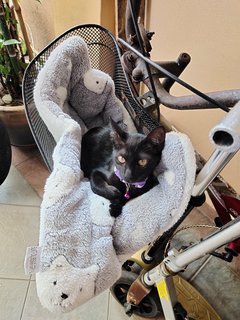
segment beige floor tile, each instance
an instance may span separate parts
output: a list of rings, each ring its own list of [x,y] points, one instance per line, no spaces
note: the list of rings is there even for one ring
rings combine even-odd
[[[42,160],[38,155],[35,156],[30,158],[25,161],[17,166],[17,168],[20,173],[36,192],[41,199],[43,195],[43,190],[46,180],[49,176],[49,174],[50,174]]]
[[[12,146],[12,163],[16,166],[30,158],[36,156],[34,155],[38,152],[37,147],[33,148],[26,148],[14,146]]]
[[[23,267],[26,247],[38,244],[39,224],[39,207],[32,207],[0,205],[0,255],[1,259],[0,268],[0,278],[28,279],[30,277],[25,276]]]
[[[215,221],[213,220],[217,217],[217,213],[211,202],[211,201],[207,193],[205,193],[207,201],[206,199],[206,201],[202,206],[197,209],[202,212],[205,216],[211,219],[211,221]]]
[[[0,319],[3,320],[20,320],[23,306],[26,295],[29,282],[30,281],[18,280],[0,279]]]
[[[194,226],[188,230],[195,232],[194,233],[196,238],[201,238],[207,236],[207,235],[215,230],[214,228],[202,227],[198,227],[199,225],[201,226],[205,225],[207,226],[211,226],[215,227],[215,225],[211,218],[207,216],[208,210],[207,212],[208,207],[209,206],[205,205],[199,208],[194,208],[190,213],[184,220],[182,224],[181,224],[179,228],[187,226]],[[184,234],[185,230],[181,232]]]
[[[109,307],[109,311],[108,320],[122,320],[129,319],[129,317],[125,314],[124,309],[112,296],[110,293]]]
[[[10,171],[8,176],[4,182],[0,187],[0,204],[8,204],[29,206],[39,206],[41,202],[40,198],[18,171],[14,166],[11,166]]]
[[[36,285],[35,281],[31,281],[31,282],[22,318],[21,320],[44,320],[42,319],[51,320],[107,320],[107,316],[109,295],[108,292],[105,292],[88,302],[82,306],[69,313],[63,314],[55,314],[51,313],[46,309],[42,307],[38,299],[36,289]]]

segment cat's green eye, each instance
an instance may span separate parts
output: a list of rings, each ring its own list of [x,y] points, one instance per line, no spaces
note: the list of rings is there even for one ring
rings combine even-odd
[[[118,162],[122,164],[124,164],[126,161],[124,157],[120,155],[117,157]]]
[[[138,162],[139,165],[142,166],[146,166],[148,162],[148,160],[146,159],[140,159]]]

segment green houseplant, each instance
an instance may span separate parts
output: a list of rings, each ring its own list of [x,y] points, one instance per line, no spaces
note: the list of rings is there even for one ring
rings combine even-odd
[[[21,9],[17,0],[12,0],[12,4],[11,6],[9,0],[0,0],[0,118],[5,124],[7,128],[11,143],[18,146],[26,146],[33,145],[34,141],[29,128],[28,125],[23,105],[22,92],[22,83],[24,71],[28,63],[32,58],[33,56],[27,35],[24,22],[21,13]],[[16,18],[17,15],[18,21]]]

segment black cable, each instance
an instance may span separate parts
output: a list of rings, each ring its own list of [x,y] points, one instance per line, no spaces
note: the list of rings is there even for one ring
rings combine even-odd
[[[179,78],[164,68],[152,61],[148,58],[146,57],[137,50],[128,44],[127,42],[120,38],[118,38],[119,43],[120,42],[129,49],[142,59],[147,63],[151,65],[155,68],[160,71],[168,77],[172,79],[176,82],[202,98],[207,101],[215,105],[226,112],[229,112],[230,109],[228,107],[224,106],[215,100],[200,91]]]

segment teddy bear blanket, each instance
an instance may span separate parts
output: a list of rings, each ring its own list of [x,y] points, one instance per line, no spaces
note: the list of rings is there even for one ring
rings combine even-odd
[[[27,255],[25,265],[34,260],[35,265],[37,292],[42,305],[52,311],[68,312],[72,310],[108,288],[120,277],[122,262],[142,247],[173,226],[182,215],[189,201],[195,178],[195,157],[193,148],[187,136],[180,133],[171,132],[166,135],[166,142],[158,172],[159,184],[142,196],[128,202],[123,208],[122,214],[115,219],[109,215],[109,201],[93,193],[88,180],[84,178],[80,167],[81,137],[86,128],[107,124],[110,115],[117,122],[122,121],[129,122],[130,118],[124,110],[120,101],[116,98],[112,78],[101,71],[92,69],[88,54],[88,48],[82,38],[73,35],[53,50],[49,58],[39,74],[35,87],[34,98],[38,112],[56,141],[53,157],[53,169],[46,183],[40,214],[40,226],[39,247],[31,249]]]

